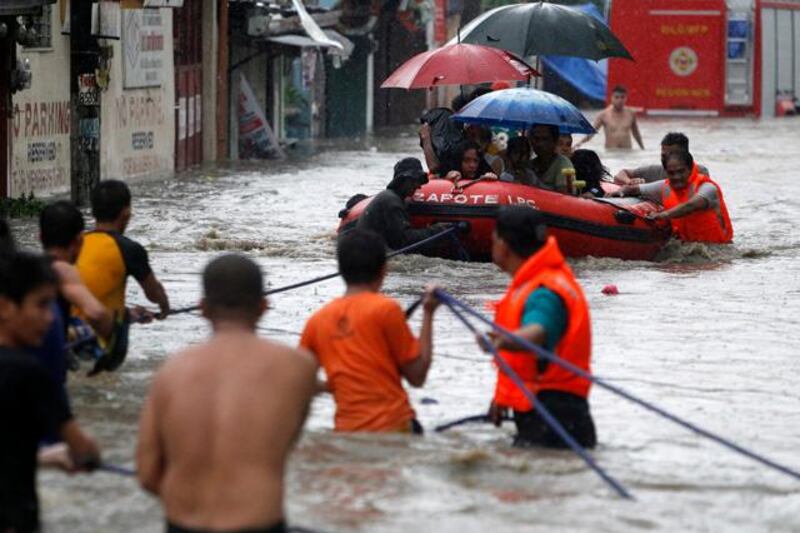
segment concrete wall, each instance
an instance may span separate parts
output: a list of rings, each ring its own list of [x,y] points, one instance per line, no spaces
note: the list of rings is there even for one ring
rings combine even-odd
[[[10,123],[10,151],[9,194],[15,197],[32,192],[39,196],[67,192],[70,187],[70,47],[69,36],[61,34],[61,18],[57,3],[52,11],[53,23],[52,47],[47,49],[19,49],[19,57],[30,61],[33,78],[32,88],[13,96],[14,115]],[[175,145],[175,88],[172,9],[159,9],[164,39],[162,54],[163,67],[161,86],[126,90],[123,80],[123,40],[107,40],[114,52],[110,65],[110,80],[108,88],[101,94],[101,179],[123,179],[151,175],[168,175],[174,171]]]
[[[126,51],[122,41],[113,41],[113,57],[111,66],[109,87],[102,96],[101,139],[101,179],[117,178],[124,179],[142,176],[171,174],[174,170],[175,146],[175,89],[172,9],[162,8],[160,12],[164,38],[162,55],[163,65],[161,86],[135,89],[124,89],[123,55]]]
[[[70,136],[69,37],[61,35],[59,30],[61,26],[59,11],[56,5],[52,11],[52,22],[54,30],[52,38],[52,48],[42,49],[18,49],[18,58],[29,60],[33,74],[32,88],[14,94],[12,102],[14,114],[10,122],[10,149],[9,196],[16,197],[33,192],[38,195],[69,191],[70,175]]]

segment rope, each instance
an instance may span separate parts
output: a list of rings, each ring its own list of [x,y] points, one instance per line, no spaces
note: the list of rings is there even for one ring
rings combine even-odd
[[[117,465],[106,463],[102,463],[98,468],[98,470],[105,472],[119,475],[128,477],[132,477],[136,475],[136,471],[132,469],[125,467]]]
[[[542,418],[559,436],[571,450],[575,453],[602,479],[620,496],[626,499],[635,499],[621,484],[608,474],[595,461],[592,457],[564,428],[560,423],[527,387],[519,376],[500,354],[486,334],[479,331],[456,307],[454,298],[444,299],[442,295],[448,296],[442,291],[437,289],[437,295],[472,333],[480,337],[487,348],[489,348],[498,367],[508,376],[531,403]]]
[[[448,235],[454,234],[462,228],[459,224],[455,224],[450,227],[433,235],[402,248],[387,254],[387,259],[416,250],[428,244]],[[314,284],[340,276],[340,271],[318,277],[265,291],[263,295],[267,296],[284,292]],[[168,316],[193,312],[199,310],[199,306],[195,305],[176,309],[170,311]]]
[[[487,414],[482,414],[480,415],[474,415],[462,418],[436,426],[434,429],[435,432],[443,432],[458,426],[473,423],[488,423],[493,422]],[[505,416],[502,420],[506,421],[512,421],[514,418]]]
[[[800,480],[800,472],[770,459],[758,453],[748,449],[665,410],[622,389],[576,366],[553,353],[518,336],[490,320],[443,290],[437,289],[436,296],[450,307],[458,307],[468,314],[474,317],[526,350],[553,363],[610,391],[693,432],[713,441],[731,450],[777,471]]]

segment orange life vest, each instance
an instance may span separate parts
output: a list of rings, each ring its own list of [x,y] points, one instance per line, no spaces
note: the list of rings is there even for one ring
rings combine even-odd
[[[537,289],[544,287],[554,292],[562,299],[568,314],[567,329],[553,351],[561,358],[590,373],[591,343],[591,332],[589,310],[582,291],[559,249],[555,237],[549,237],[543,248],[527,260],[515,274],[504,298],[497,304],[495,323],[511,331],[520,329],[525,306],[529,296]],[[556,390],[571,393],[584,398],[588,396],[591,383],[586,379],[578,376],[555,363],[551,362],[541,375],[537,370],[537,359],[529,352],[500,351],[500,354],[534,394],[544,390]],[[533,406],[508,376],[499,370],[494,400],[497,405],[524,412],[531,410]]]
[[[684,217],[671,219],[672,230],[681,240],[717,243],[728,243],[732,241],[733,235],[733,229],[724,200],[721,189],[710,177],[699,172],[697,164],[694,164],[686,189],[676,190],[671,187],[668,180],[665,181],[662,192],[662,205],[666,210],[689,201],[697,192],[702,184],[711,183],[717,190],[719,202],[718,208],[701,210]]]

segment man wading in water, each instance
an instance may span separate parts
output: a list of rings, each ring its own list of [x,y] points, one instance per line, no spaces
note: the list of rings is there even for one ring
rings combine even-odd
[[[47,370],[35,357],[24,350],[40,346],[53,320],[52,306],[55,300],[57,288],[57,278],[46,258],[23,252],[15,253],[10,245],[4,222],[0,222],[0,247],[0,426],[2,433],[0,439],[0,532],[25,533],[39,531],[39,510],[36,485],[37,450],[40,440],[49,434],[56,433],[67,443],[71,470],[75,464],[80,468],[88,468],[99,463],[99,453],[93,442],[77,431],[67,404]],[[55,462],[57,466],[67,467],[62,462]]]
[[[358,222],[358,228],[372,231],[380,235],[390,249],[396,250],[432,236],[448,228],[448,224],[434,224],[427,228],[412,228],[405,201],[413,195],[415,191],[428,182],[427,174],[425,173],[419,160],[415,158],[404,158],[395,165],[393,178],[385,190],[375,196],[366,208]]]
[[[316,365],[309,353],[259,338],[255,327],[267,307],[260,267],[246,257],[231,254],[212,260],[203,273],[204,298],[201,303],[202,315],[211,322],[213,334],[211,339],[170,358],[156,375],[141,416],[137,460],[138,479],[144,488],[161,499],[168,522],[167,532],[236,531],[279,533],[285,531],[283,506],[284,472],[287,458],[302,428],[315,387]]]
[[[590,372],[591,346],[591,329],[589,311],[582,291],[559,249],[554,237],[547,237],[542,215],[534,209],[525,206],[501,207],[493,236],[492,257],[495,264],[513,278],[507,293],[497,305],[495,322],[530,342],[539,345],[585,371]],[[596,443],[595,429],[587,400],[590,387],[590,381],[521,349],[511,340],[490,333],[494,345],[502,356],[544,406],[583,447],[594,447]],[[513,409],[518,434],[513,442],[517,446],[539,445],[556,448],[568,447],[536,411],[523,393],[503,371],[498,371],[497,384],[489,415],[496,425],[500,424],[506,409]]]
[[[644,150],[643,140],[636,119],[636,112],[625,105],[627,101],[627,89],[622,86],[616,86],[612,93],[611,104],[602,111],[594,121],[593,126],[596,130],[603,128],[605,132],[605,148],[610,149],[632,149],[631,136],[635,139],[640,148]],[[573,147],[577,149],[591,140],[595,134],[589,134]]]
[[[423,303],[424,315],[419,341],[414,337],[407,324],[405,315],[398,303],[379,293],[387,272],[385,250],[378,235],[365,230],[355,230],[341,237],[337,249],[339,268],[347,287],[345,295],[329,303],[310,318],[301,337],[300,346],[313,351],[328,376],[328,389],[333,393],[336,405],[335,425],[336,431],[422,432],[402,384],[403,378],[415,387],[421,387],[425,382],[431,362],[433,344],[432,335],[434,313],[439,303],[430,290],[426,292]]]

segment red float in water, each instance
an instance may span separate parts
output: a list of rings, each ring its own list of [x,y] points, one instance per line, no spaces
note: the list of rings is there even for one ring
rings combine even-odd
[[[618,295],[619,291],[616,285],[612,284],[610,284],[603,287],[602,292],[605,295]]]

